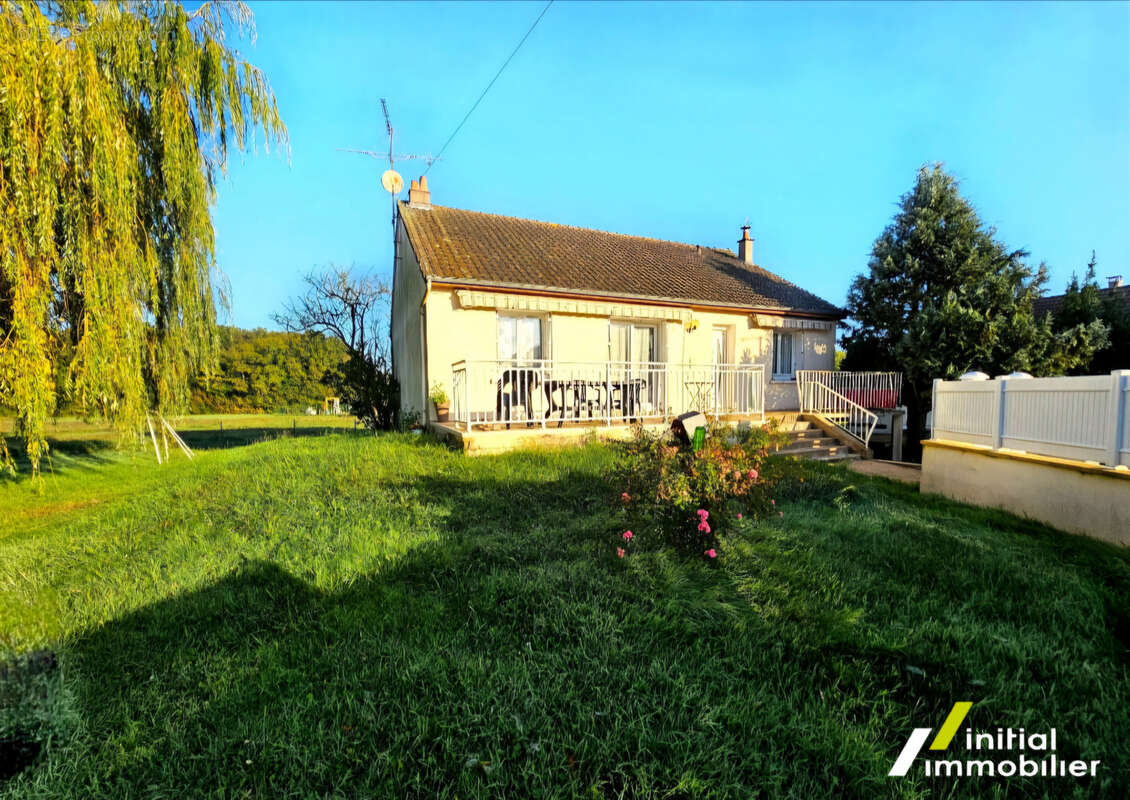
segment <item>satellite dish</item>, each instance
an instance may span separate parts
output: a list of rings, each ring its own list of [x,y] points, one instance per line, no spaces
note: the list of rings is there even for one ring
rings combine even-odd
[[[391,194],[395,195],[400,193],[403,189],[404,183],[402,176],[394,170],[390,169],[382,173],[381,182],[383,188]]]

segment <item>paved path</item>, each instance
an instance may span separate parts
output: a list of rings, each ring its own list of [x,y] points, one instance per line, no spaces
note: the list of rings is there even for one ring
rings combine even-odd
[[[895,462],[879,460],[858,460],[849,462],[849,468],[862,474],[883,477],[908,483],[919,484],[921,477],[921,467],[916,464],[906,464]]]

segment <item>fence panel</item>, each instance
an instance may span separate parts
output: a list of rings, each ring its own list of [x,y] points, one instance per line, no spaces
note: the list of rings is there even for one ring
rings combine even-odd
[[[1001,447],[1072,459],[1099,461],[1105,460],[1111,434],[1110,425],[1111,380],[1109,375],[1053,378],[1005,380]]]
[[[1124,378],[1120,408],[1120,418],[1122,422],[1122,435],[1119,450],[1119,464],[1130,466],[1130,380]]]
[[[935,385],[935,398],[933,412],[933,437],[994,447],[996,432],[994,428],[997,405],[999,398],[999,387],[996,381],[938,381]]]
[[[1130,371],[1116,371],[1110,375],[1049,378],[1018,378],[981,381],[935,381],[932,437],[1063,458],[1104,463],[1111,466],[1130,463]]]

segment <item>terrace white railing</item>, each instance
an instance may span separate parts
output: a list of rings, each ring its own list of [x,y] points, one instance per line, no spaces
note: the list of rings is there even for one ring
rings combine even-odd
[[[514,425],[560,427],[566,424],[625,424],[629,422],[666,422],[677,414],[694,410],[714,416],[764,416],[764,367],[753,364],[677,364],[661,362],[592,362],[539,360],[464,360],[452,364],[452,421],[463,425],[468,432],[477,426]]]
[[[819,415],[860,441],[865,447],[869,446],[870,439],[878,422],[878,415],[821,382],[813,381],[806,381],[800,396],[800,412]]]
[[[837,370],[797,370],[796,377],[798,395],[801,399],[802,405],[806,385],[814,383],[824,385],[853,402],[868,409],[895,409],[901,405],[902,372],[841,371]]]
[[[1130,465],[1130,370],[1117,370],[1108,375],[1048,378],[1019,377],[977,381],[935,381],[933,389],[933,421],[932,438],[963,442],[1056,457],[1101,463],[1111,466]]]
[[[900,405],[902,374],[898,372],[864,372],[829,370],[797,370],[796,377],[800,413],[819,414],[868,446],[879,419],[871,409],[895,409]]]

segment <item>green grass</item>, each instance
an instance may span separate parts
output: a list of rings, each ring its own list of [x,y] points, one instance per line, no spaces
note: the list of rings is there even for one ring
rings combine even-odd
[[[11,650],[54,649],[59,670],[25,682],[0,723],[46,743],[37,763],[0,787],[0,795],[23,797],[151,796],[386,797],[1116,796],[1130,781],[1130,558],[1125,551],[996,513],[919,495],[916,489],[819,465],[804,466],[805,481],[777,499],[784,516],[727,532],[716,565],[658,550],[616,559],[601,474],[610,457],[602,446],[467,459],[421,437],[338,434],[208,450],[158,469],[138,455],[69,464],[42,478],[0,484],[0,637]],[[888,779],[886,773],[913,727],[937,727],[956,700],[974,700],[971,725],[1058,729],[1061,756],[1103,759],[1098,781]]]

